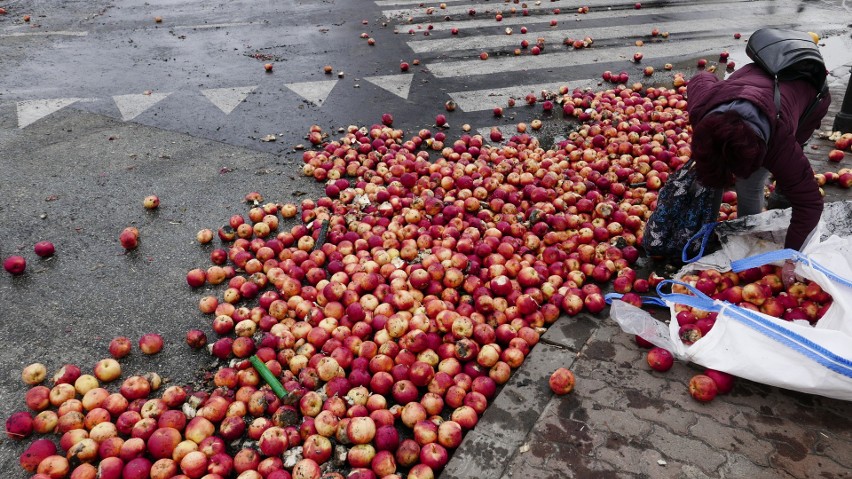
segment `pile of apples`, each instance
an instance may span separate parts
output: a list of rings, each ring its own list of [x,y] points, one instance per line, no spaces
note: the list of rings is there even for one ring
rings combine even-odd
[[[199,311],[210,316],[211,341],[203,330],[188,331],[185,342],[195,349],[206,347],[221,365],[210,377],[212,393],[174,386],[152,399],[153,383],[137,375],[129,388],[88,398],[77,389],[56,399],[56,424],[33,428],[39,433],[62,432],[64,456],[39,439],[21,461],[40,478],[240,478],[432,478],[441,470],[467,431],[474,427],[499,389],[522,364],[544,330],[562,314],[597,313],[605,308],[602,287],[633,295],[649,291],[662,277],[639,278],[633,267],[639,256],[644,225],[656,205],[657,193],[670,173],[689,160],[689,132],[683,81],[673,89],[618,86],[610,90],[541,92],[542,103],[580,121],[580,125],[551,150],[542,149],[536,138],[521,132],[505,141],[498,129],[485,138],[472,134],[450,141],[444,131],[423,130],[407,139],[388,113],[370,127],[351,126],[335,141],[313,126],[306,137],[317,149],[303,152],[303,173],[325,184],[325,197],[294,204],[266,202],[258,192],[246,195],[247,209],[234,214],[223,227],[199,231],[195,239],[209,250],[210,263],[187,272],[187,285],[212,292],[199,300]],[[256,356],[287,392],[278,397],[248,360]],[[560,369],[550,383],[555,393],[569,392],[575,383],[570,371]],[[25,412],[6,424],[15,437],[27,437]]]

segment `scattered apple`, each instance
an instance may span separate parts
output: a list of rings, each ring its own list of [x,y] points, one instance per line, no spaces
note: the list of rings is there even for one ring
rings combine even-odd
[[[26,266],[26,260],[21,256],[14,255],[7,257],[4,261],[3,266],[6,271],[11,274],[16,276],[21,275],[25,272]]]
[[[53,256],[55,252],[55,248],[54,244],[49,241],[42,241],[34,244],[34,251],[37,256],[44,258]]]
[[[551,391],[558,395],[562,395],[570,393],[574,389],[575,379],[574,374],[566,368],[559,368],[549,377],[549,384]]]
[[[155,195],[148,195],[143,200],[143,207],[149,210],[158,209],[160,202],[159,198]]]

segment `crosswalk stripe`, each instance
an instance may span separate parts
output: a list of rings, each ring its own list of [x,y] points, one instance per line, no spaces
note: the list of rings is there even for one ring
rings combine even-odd
[[[410,74],[398,75],[392,75],[365,77],[364,79],[395,95],[407,100],[414,75]]]
[[[417,23],[424,22],[445,23],[445,17],[450,17],[453,22],[475,22],[497,26],[512,20],[536,22],[549,22],[552,18],[561,21],[589,18],[605,14],[606,18],[643,15],[652,16],[660,13],[663,9],[687,7],[692,6],[694,11],[706,10],[716,6],[729,5],[726,11],[730,13],[732,4],[738,9],[743,9],[743,2],[735,0],[718,0],[706,2],[696,5],[690,1],[674,1],[648,9],[635,9],[632,1],[615,3],[611,0],[585,0],[581,3],[572,5],[549,2],[527,2],[527,17],[522,14],[524,8],[519,4],[497,3],[492,5],[472,3],[468,5],[449,5],[444,9],[437,8],[439,2],[427,4],[421,2],[406,8],[383,10],[382,14],[390,20],[403,19]],[[748,8],[754,8],[758,4],[772,3],[777,6],[776,2],[759,0],[747,2]],[[579,6],[589,7],[589,12],[582,14],[576,12]],[[497,22],[496,15],[500,11],[503,17],[501,22]],[[429,14],[426,9],[433,6],[433,13]],[[471,9],[476,10],[474,15],[468,14]],[[552,13],[557,9],[561,10],[559,14]],[[510,12],[514,6],[515,13]]]
[[[444,38],[429,40],[409,41],[408,45],[416,53],[425,53],[479,49],[491,50],[508,47],[519,47],[522,40],[526,39],[532,43],[538,38],[544,38],[546,45],[561,45],[566,37],[582,38],[589,35],[595,41],[624,38],[645,38],[650,35],[650,30],[637,32],[637,25],[614,25],[581,29],[573,28],[547,31],[524,35],[480,35],[462,38]],[[665,29],[671,34],[689,33],[700,31],[709,25],[706,19],[669,22],[665,24]],[[769,26],[793,23],[799,15],[791,7],[782,13],[761,17],[762,25]],[[742,29],[755,26],[753,19],[736,19],[725,23],[727,29]]]
[[[171,28],[178,29],[191,29],[195,30],[214,29],[229,27],[246,26],[253,25],[255,22],[232,22],[230,23],[204,24],[192,25],[177,25]]]
[[[582,15],[534,16],[525,17],[521,16],[512,16],[504,18],[502,22],[496,22],[493,18],[483,19],[465,19],[459,19],[452,21],[444,21],[442,18],[432,24],[434,32],[457,28],[461,31],[468,29],[495,28],[502,30],[506,27],[519,25],[528,26],[544,23],[548,23],[554,18],[561,24],[569,23],[580,26],[584,20],[612,19],[615,14],[610,10],[598,9]],[[708,18],[718,18],[711,15],[718,12],[719,16],[730,12],[730,7],[721,5],[716,10],[710,5],[679,4],[662,6],[654,9],[652,14],[650,10],[626,10],[617,12],[617,19],[639,16],[664,15],[678,15],[688,13],[709,13]],[[748,3],[748,6],[753,11],[776,6],[775,2],[760,0]],[[405,32],[417,23],[400,23],[394,26],[401,32]],[[659,28],[666,23],[666,21],[655,22]]]
[[[521,105],[526,95],[532,92],[538,97],[541,90],[556,91],[562,86],[567,86],[570,90],[591,88],[597,86],[600,80],[596,79],[583,79],[558,82],[518,85],[502,88],[450,92],[449,96],[454,100],[460,110],[467,112],[490,110],[498,106],[505,106],[510,97],[517,99]]]
[[[339,80],[328,80],[326,81],[317,81],[301,82],[285,84],[286,87],[303,98],[319,106],[324,102]]]
[[[122,116],[122,121],[128,121],[133,119],[157,103],[169,96],[171,92],[167,93],[132,94],[112,96],[112,97]]]
[[[432,63],[428,64],[429,71],[438,78],[442,78],[545,69],[562,68],[590,63],[601,57],[602,51],[593,47],[586,49],[549,53],[536,56],[530,55],[493,58],[485,61],[479,59]],[[687,40],[670,43],[654,43],[645,45],[643,54],[646,60],[677,57],[689,53],[699,54],[733,47],[735,40],[729,39],[711,43],[706,39]],[[605,48],[606,57],[614,60],[631,58],[636,51],[636,46]]]
[[[17,102],[16,106],[18,122],[18,128],[22,129],[38,120],[47,116],[55,112],[80,100],[79,98],[60,98],[58,99],[48,99],[30,100]]]
[[[376,0],[375,3],[379,6],[389,6],[412,5],[412,9],[413,8],[424,2],[417,0]],[[434,7],[436,11],[442,10],[439,7],[440,3],[448,4],[465,2],[469,2],[471,0],[445,0],[429,5]]]
[[[209,89],[201,90],[201,93],[217,107],[226,114],[230,114],[247,96],[257,88],[256,84],[255,86],[229,88]]]
[[[434,7],[434,11],[431,15],[426,13],[428,6],[387,10],[381,12],[387,18],[401,17],[426,18],[433,18],[436,22],[443,21],[444,16],[462,15],[466,18],[480,18],[481,16],[490,17],[491,22],[496,22],[495,17],[497,11],[503,12],[504,20],[511,15],[510,9],[515,6],[518,17],[522,16],[522,7],[518,4],[496,3],[492,5],[475,4],[456,6],[448,5],[446,9],[441,9],[435,4],[428,5]],[[559,7],[561,13],[557,15],[549,15],[555,18],[563,16],[567,17],[572,13],[576,13],[576,8],[572,9],[565,5],[561,5],[547,1],[537,5],[529,1],[526,11],[537,14],[541,11],[551,11]],[[593,8],[612,6],[612,0],[585,0],[583,4]],[[471,9],[476,11],[476,15],[468,15]]]
[[[38,32],[18,32],[6,33],[0,34],[0,38],[9,37],[20,37],[43,36],[87,36],[89,32],[85,31],[40,31]]]

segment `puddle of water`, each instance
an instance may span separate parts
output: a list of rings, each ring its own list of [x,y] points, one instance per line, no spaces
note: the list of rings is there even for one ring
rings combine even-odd
[[[821,52],[825,60],[827,69],[832,71],[843,66],[852,63],[852,36],[848,32],[828,37],[820,42]]]

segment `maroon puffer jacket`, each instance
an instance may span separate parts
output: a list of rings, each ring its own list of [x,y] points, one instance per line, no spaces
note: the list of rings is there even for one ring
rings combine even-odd
[[[799,118],[813,101],[818,92],[811,84],[803,80],[781,82],[781,117],[777,121],[774,100],[774,80],[755,64],[749,64],[736,71],[723,81],[711,73],[703,72],[696,75],[689,81],[687,89],[689,121],[694,125],[698,124],[707,112],[719,105],[738,99],[748,100],[758,106],[771,121],[771,133],[763,166],[770,171],[776,182],[777,189],[792,203],[792,216],[784,247],[798,250],[818,222],[823,208],[823,202],[809,162],[799,144],[808,139],[819,126],[830,105],[830,94],[826,96],[798,129]]]

